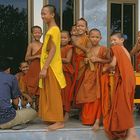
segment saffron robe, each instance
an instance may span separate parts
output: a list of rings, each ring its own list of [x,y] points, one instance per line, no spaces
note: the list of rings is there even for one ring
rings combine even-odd
[[[82,123],[85,124],[92,124],[97,120],[95,119],[100,119],[101,113],[101,79],[100,81],[102,74],[102,69],[104,65],[105,64],[99,63],[94,63],[95,69],[94,71],[91,71],[89,64],[86,70],[84,78],[77,94],[76,99],[76,103],[79,104],[83,104],[82,107]],[[97,58],[98,57],[102,59],[106,59],[107,53],[108,55],[108,50],[107,48],[102,46],[99,50]]]
[[[82,82],[84,76],[85,70],[85,65],[84,61],[85,53],[80,49],[75,47],[74,50],[74,54],[73,59],[75,63],[74,72],[75,70],[74,75],[73,81],[70,92],[70,97],[68,98],[72,99],[74,98],[74,101],[76,96],[76,95]],[[89,41],[89,39],[87,35],[85,35],[81,37],[77,40],[77,43],[78,45],[83,47],[86,48]]]
[[[62,90],[62,94],[61,92],[62,98],[64,111],[69,112],[70,110],[71,103],[71,99],[69,99],[69,96],[72,83],[72,76],[74,72],[74,71],[73,67],[71,63],[63,63],[63,70],[65,77],[66,81],[66,85],[68,85],[63,89]],[[62,58],[66,58],[67,54],[70,49],[72,49],[72,45],[66,45],[66,46],[61,48],[61,56]]]
[[[116,57],[117,63],[115,70],[114,78],[111,86],[113,86],[112,94],[111,92],[112,97],[110,97],[110,87],[108,87],[109,90],[102,92],[103,96],[102,94],[103,107],[104,105],[108,108],[104,109],[103,110],[103,121],[105,130],[111,138],[122,138],[126,136],[127,132],[128,129],[134,127],[133,112],[133,104],[135,88],[135,77],[133,69],[131,62],[121,46],[112,46],[111,48],[114,56]],[[113,78],[109,78],[110,80]],[[106,85],[110,86],[107,84],[106,84]]]
[[[28,92],[31,97],[35,95],[39,95],[39,80],[40,66],[40,59],[34,59],[33,61],[32,59],[30,66],[29,64],[29,69],[27,73],[27,84]],[[40,49],[33,55],[37,55],[41,54],[41,47]]]
[[[41,58],[40,60],[41,68],[42,69],[45,63],[49,53],[48,49],[48,45],[47,45],[50,38],[50,36],[52,40],[56,47],[56,50],[53,58],[48,69],[47,70],[47,74],[45,79],[40,79],[39,83],[40,85],[41,90],[40,90],[39,109],[39,116],[45,121],[55,122],[59,122],[63,121],[63,110],[61,94],[61,88],[63,88],[66,86],[66,82],[64,76],[62,68],[62,64],[60,48],[60,31],[58,27],[56,26],[55,26],[48,30],[48,31],[46,34],[42,49]]]

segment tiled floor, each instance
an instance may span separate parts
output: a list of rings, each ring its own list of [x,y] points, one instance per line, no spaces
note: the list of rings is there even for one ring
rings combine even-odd
[[[20,130],[0,130],[0,140],[108,140],[107,137],[106,138],[102,125],[99,132],[96,133],[92,131],[91,127],[82,125],[79,120],[75,119],[71,119],[66,123],[64,128],[57,131],[51,132],[47,132],[46,129],[47,125],[46,125],[38,118],[29,124],[27,128]],[[139,116],[136,112],[134,115],[137,131],[140,137],[140,114]]]

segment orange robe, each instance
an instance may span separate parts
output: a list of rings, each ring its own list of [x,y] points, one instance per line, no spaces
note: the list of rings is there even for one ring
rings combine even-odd
[[[92,123],[93,125],[96,120],[96,119],[100,119],[101,115],[101,81],[100,81],[102,74],[102,69],[104,65],[105,64],[99,63],[94,63],[95,69],[94,71],[91,71],[90,67],[88,65],[88,68],[86,69],[84,78],[82,83],[77,94],[76,101],[77,104],[83,104],[82,109],[82,123],[85,124],[91,125]],[[101,58],[102,59],[106,59],[106,57],[108,52],[106,47],[101,47],[100,49],[97,57]]]
[[[50,66],[47,70],[47,75],[45,79],[43,81],[44,88],[42,88],[40,89],[41,95],[39,101],[40,99],[40,103],[41,105],[39,107],[39,115],[42,119],[43,121],[56,122],[62,122],[63,120],[63,109],[61,95],[61,88]]]
[[[27,85],[27,75],[26,74],[22,74],[22,72],[20,72],[16,74],[16,79],[17,77],[19,87],[21,92],[24,93],[28,94]]]
[[[36,59],[32,60],[30,65],[29,68],[28,72],[27,73],[27,84],[28,92],[31,97],[35,95],[39,95],[39,79],[40,65],[40,59]],[[33,55],[37,55],[41,54],[41,47],[36,53],[36,54]]]
[[[63,71],[65,76],[66,82],[66,86],[63,90],[62,88],[62,94],[61,92],[62,98],[62,99],[64,111],[69,112],[70,110],[71,103],[71,99],[69,99],[69,95],[72,83],[72,76],[74,72],[73,65],[72,67],[71,63],[63,63],[62,68],[63,66]],[[67,54],[70,49],[72,49],[72,46],[71,45],[67,45],[67,46],[61,48],[61,56],[62,58],[66,58]]]
[[[41,78],[39,82],[40,91],[39,106],[39,117],[40,117],[44,120],[42,121],[57,122],[61,122],[64,120],[63,115],[63,109],[61,93],[61,88],[64,88],[66,85],[65,77],[64,76],[62,66],[62,62],[60,48],[61,36],[59,28],[56,26],[52,26],[47,32],[45,36],[45,37],[42,49],[41,57],[40,59],[41,69],[43,68],[47,59],[49,55],[49,47],[51,46],[48,46],[49,39],[52,39],[52,41],[54,44],[56,48],[55,53],[50,63],[48,69],[47,67],[47,72],[45,78]]]
[[[74,53],[73,58],[74,64],[75,62],[74,71],[75,71],[73,81],[70,92],[69,99],[72,99],[73,97],[75,98],[81,84],[84,76],[85,71],[85,67],[84,60],[85,54],[82,50],[78,48],[74,48]],[[77,45],[78,43],[80,47],[81,46],[85,48],[87,47],[87,43],[89,42],[89,39],[87,35],[80,37],[77,41]]]
[[[112,99],[109,94],[110,90],[110,89],[104,92],[102,92],[102,101],[103,106],[108,107],[105,109],[103,109],[103,121],[105,130],[111,138],[121,138],[126,136],[127,132],[128,129],[133,127],[134,126],[133,113],[133,103],[135,88],[135,78],[133,68],[131,63],[128,57],[121,46],[114,46],[112,47],[111,47],[113,54],[116,58],[117,60],[117,64],[115,68],[114,81],[112,97]],[[110,85],[106,83],[106,87]],[[106,79],[108,79],[107,76]],[[108,88],[103,88],[106,89]]]

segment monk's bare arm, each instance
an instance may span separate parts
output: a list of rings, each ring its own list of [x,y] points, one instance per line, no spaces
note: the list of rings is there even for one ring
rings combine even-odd
[[[72,44],[76,47],[80,49],[84,52],[86,53],[87,52],[87,48],[84,47],[79,45],[77,42],[77,37],[73,37],[72,40]]]
[[[69,49],[68,53],[67,54],[66,58],[62,58],[62,62],[65,63],[70,63],[71,62],[72,54],[72,49]]]
[[[90,58],[91,61],[93,62],[97,62],[105,64],[106,63],[110,63],[112,59],[111,60],[110,51],[108,48],[105,53],[106,57],[107,58],[101,59],[103,58],[95,57],[95,56]]]
[[[18,97],[14,99],[12,99],[12,104],[15,104],[13,105],[18,106],[19,101],[19,97]]]
[[[110,68],[111,66],[112,68],[116,66],[117,62],[117,60],[115,56],[113,56],[112,61],[110,64]]]
[[[32,56],[32,44],[29,44],[27,50],[25,58],[25,61],[31,61],[37,58],[40,58],[40,55],[36,55]]]
[[[116,70],[115,69],[116,63],[117,65],[117,60],[115,56],[114,57],[113,55],[112,60],[108,65],[103,68],[103,72],[112,71]]]
[[[54,56],[56,51],[56,47],[52,40],[52,38],[51,36],[48,42],[49,53],[45,63],[40,73],[40,78],[45,78],[46,77],[46,73],[49,66]],[[46,51],[47,51],[47,50],[46,49]]]

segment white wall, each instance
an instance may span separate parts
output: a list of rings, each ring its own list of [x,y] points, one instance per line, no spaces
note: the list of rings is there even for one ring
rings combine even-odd
[[[107,0],[83,0],[83,5],[82,5],[84,10],[83,13],[84,18],[88,21],[88,25],[90,31],[91,28],[97,28],[101,31],[102,35],[103,39],[102,37],[101,44],[103,45],[107,45]]]
[[[41,27],[43,31],[43,22],[41,18],[41,10],[43,6],[43,0],[34,0],[34,22],[33,20],[34,25],[37,25]],[[42,37],[41,40],[42,42]]]

